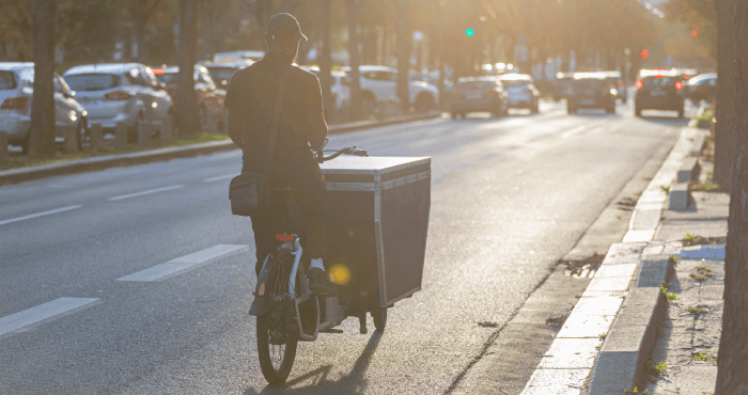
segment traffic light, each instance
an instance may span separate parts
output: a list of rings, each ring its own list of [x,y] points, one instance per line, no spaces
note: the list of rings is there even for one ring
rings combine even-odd
[[[476,34],[475,33],[474,29],[472,29],[468,28],[469,29],[466,29],[465,33],[468,37],[472,37]]]
[[[648,49],[644,49],[641,54],[642,59],[647,59],[649,54],[649,53]]]

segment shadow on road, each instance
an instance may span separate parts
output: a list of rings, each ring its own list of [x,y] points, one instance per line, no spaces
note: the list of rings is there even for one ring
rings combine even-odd
[[[637,119],[639,119],[647,122],[654,123],[667,126],[687,126],[690,118],[678,118],[674,116],[667,116],[657,115],[653,116],[643,115]]]
[[[311,393],[328,394],[363,394],[367,385],[364,376],[382,336],[381,332],[374,332],[362,353],[356,361],[350,373],[334,381],[328,380],[328,376],[333,366],[327,365],[313,370],[282,385],[276,386],[267,385],[259,394],[264,395],[289,394],[307,394]],[[257,394],[254,390],[249,389],[242,395],[253,395]],[[299,386],[306,383],[308,385]]]

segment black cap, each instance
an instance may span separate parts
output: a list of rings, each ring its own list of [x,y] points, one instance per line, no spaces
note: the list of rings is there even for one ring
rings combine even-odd
[[[267,23],[265,36],[267,41],[273,41],[279,38],[286,39],[295,38],[297,34],[303,41],[308,41],[308,39],[301,31],[299,23],[295,17],[287,13],[278,13],[269,18]]]

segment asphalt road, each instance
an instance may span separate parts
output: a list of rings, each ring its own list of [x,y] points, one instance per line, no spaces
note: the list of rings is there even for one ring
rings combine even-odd
[[[567,253],[604,208],[658,149],[673,146],[683,122],[670,113],[646,113],[643,119],[633,118],[631,106],[619,106],[617,114],[585,113],[569,117],[560,103],[544,103],[538,116],[520,113],[498,120],[479,115],[460,121],[443,119],[376,129],[332,137],[329,147],[358,145],[374,156],[432,156],[432,206],[423,290],[390,310],[387,331],[381,335],[360,334],[356,318],[343,322],[344,334],[323,334],[316,343],[300,343],[296,364],[286,387],[267,387],[256,358],[254,319],[247,315],[255,282],[250,220],[231,216],[227,194],[228,178],[240,170],[240,153],[236,152],[53,178],[0,188],[0,394],[443,394],[475,361],[491,333],[509,320],[558,260]],[[161,281],[136,282],[117,279],[166,263],[140,275]],[[185,262],[193,264],[189,270],[175,271]],[[177,259],[207,249],[200,255]]]

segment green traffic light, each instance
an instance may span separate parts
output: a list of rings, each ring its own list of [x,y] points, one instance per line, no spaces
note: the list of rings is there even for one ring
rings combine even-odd
[[[465,32],[468,37],[471,37],[475,35],[475,31],[472,29],[467,29],[466,32]]]

